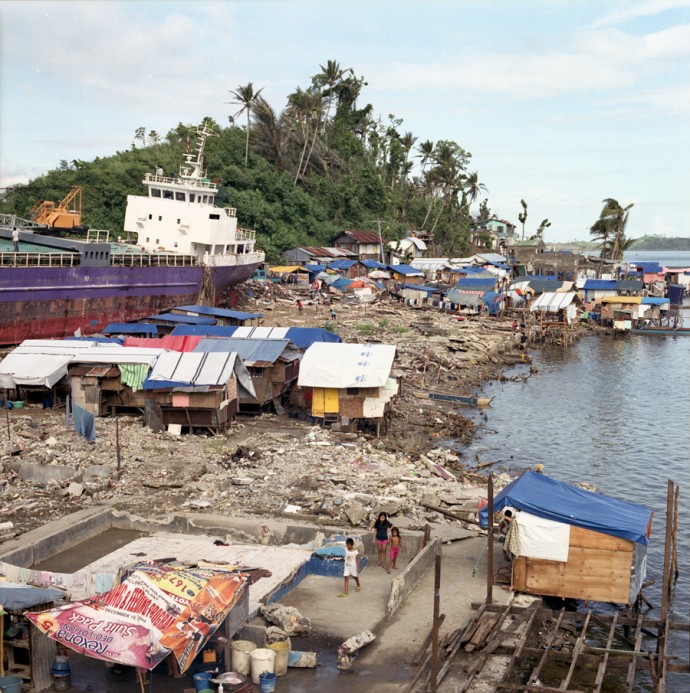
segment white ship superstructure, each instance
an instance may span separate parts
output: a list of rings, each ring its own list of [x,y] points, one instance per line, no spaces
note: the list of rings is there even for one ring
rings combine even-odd
[[[136,232],[138,236],[137,246],[151,253],[169,252],[195,256],[202,263],[209,266],[228,266],[261,263],[265,260],[264,252],[255,250],[255,232],[238,228],[236,209],[229,207],[216,207],[215,201],[219,185],[208,180],[203,167],[203,156],[206,139],[216,134],[204,124],[198,128],[195,152],[186,154],[178,177],[166,177],[159,168],[155,174],[146,174],[143,183],[148,187],[148,196],[128,195],[124,226],[126,232]]]

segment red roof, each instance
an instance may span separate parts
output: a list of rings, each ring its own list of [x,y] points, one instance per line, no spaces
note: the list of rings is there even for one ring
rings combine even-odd
[[[149,338],[127,337],[124,343],[124,347],[142,347],[166,349],[179,352],[192,352],[202,339],[202,336],[196,335],[183,336],[173,335],[166,335],[161,338]]]
[[[338,236],[346,235],[348,236],[357,243],[364,244],[379,244],[381,241],[379,234],[373,231],[359,230],[347,230],[341,232]]]

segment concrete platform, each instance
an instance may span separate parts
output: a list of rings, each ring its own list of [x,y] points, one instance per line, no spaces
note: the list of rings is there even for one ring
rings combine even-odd
[[[257,613],[261,600],[268,597],[280,589],[283,585],[292,581],[313,554],[310,550],[259,545],[249,545],[215,546],[209,537],[162,533],[156,533],[147,537],[142,537],[97,560],[85,567],[84,571],[96,573],[117,573],[120,569],[139,561],[175,558],[182,562],[197,562],[201,561],[255,568],[265,568],[271,572],[271,576],[262,578],[249,587],[249,613],[250,619]]]

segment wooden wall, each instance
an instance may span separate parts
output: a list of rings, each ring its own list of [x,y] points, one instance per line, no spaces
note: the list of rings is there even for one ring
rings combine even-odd
[[[611,602],[620,604],[629,603],[629,596],[633,550],[633,543],[627,540],[577,527],[571,525],[568,562],[564,563],[520,556],[513,562],[512,577],[512,588],[517,591],[533,594]]]

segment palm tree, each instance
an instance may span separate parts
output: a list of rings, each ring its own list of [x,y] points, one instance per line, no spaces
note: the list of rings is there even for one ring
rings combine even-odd
[[[288,143],[283,119],[279,117],[265,99],[259,96],[252,105],[252,113],[255,131],[259,136],[254,147],[264,158],[271,162],[281,171],[286,170],[286,154]]]
[[[420,166],[423,173],[427,166],[432,160],[434,149],[434,144],[431,140],[427,140],[422,142],[418,145],[417,150],[420,153],[415,157],[420,159]]]
[[[548,218],[544,218],[538,228],[536,232],[529,240],[542,240],[545,229],[552,225]]]
[[[246,132],[245,155],[245,168],[248,163],[248,157],[250,126],[250,121],[251,109],[257,101],[263,88],[255,92],[252,81],[244,85],[239,85],[235,91],[230,91],[234,99],[230,103],[237,104],[241,106],[240,110],[232,116],[233,120],[242,114],[246,112],[247,121]]]
[[[608,220],[612,234],[611,245],[611,259],[615,262],[621,263],[626,242],[625,232],[629,217],[629,210],[635,205],[632,203],[623,208],[618,201],[612,198],[608,198],[603,201],[603,207],[599,218]]]
[[[478,182],[478,174],[476,171],[467,175],[465,181],[464,192],[469,200],[470,204],[474,203],[481,192],[488,192],[487,187],[482,183]]]

